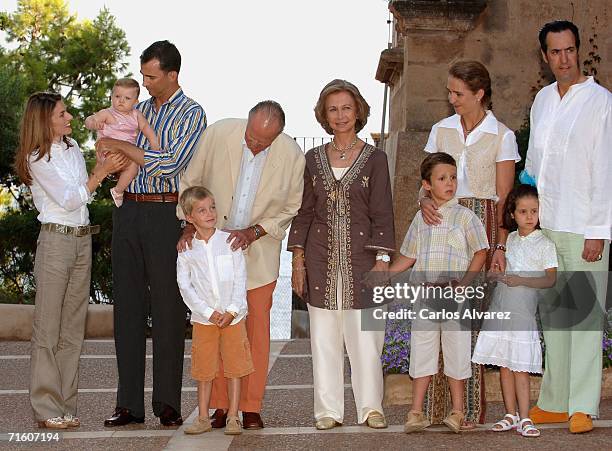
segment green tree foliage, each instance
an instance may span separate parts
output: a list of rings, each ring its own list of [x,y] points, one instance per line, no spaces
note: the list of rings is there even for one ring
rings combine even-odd
[[[0,271],[0,301],[11,303],[33,303],[34,289],[33,267],[37,236],[40,227],[36,217],[38,213],[33,210],[18,211],[12,210],[2,215],[0,221]]]
[[[23,75],[10,69],[9,64],[3,64],[4,55],[0,54],[0,172],[1,184],[8,188],[15,179],[11,169],[14,151],[18,141],[20,112],[22,108],[23,100],[26,96],[26,87],[27,81]]]
[[[9,192],[18,200],[19,209],[0,210],[0,302],[32,303],[35,292],[33,273],[34,257],[39,226],[28,189],[18,188],[19,182],[11,169],[18,140],[19,124],[26,98],[33,92],[49,90],[61,93],[70,111],[75,117],[72,123],[73,137],[83,145],[92,134],[84,128],[84,118],[109,104],[110,90],[115,79],[124,75],[128,64],[124,62],[130,51],[124,31],[117,27],[114,18],[107,9],[101,10],[95,20],[79,20],[68,9],[66,0],[19,0],[15,12],[0,11],[0,30],[4,32],[4,42],[0,39],[0,187],[13,188]],[[110,252],[112,228],[112,204],[109,198],[109,181],[98,190],[96,199],[89,206],[91,222],[102,226],[102,233],[93,236],[93,254],[91,296],[98,301],[111,301],[112,287]],[[93,162],[92,152],[88,151],[84,153],[90,167]]]
[[[127,65],[124,61],[130,51],[124,31],[116,26],[115,19],[107,9],[102,9],[94,20],[78,20],[75,14],[69,13],[66,0],[19,0],[15,12],[0,12],[0,28],[6,35],[5,45],[0,44],[0,94],[2,126],[0,146],[0,180],[5,187],[16,181],[9,169],[17,142],[17,125],[26,99],[32,92],[48,90],[61,93],[69,109],[75,117],[72,136],[80,143],[84,143],[92,135],[84,127],[84,118],[109,104],[109,93],[115,79],[126,71]]]

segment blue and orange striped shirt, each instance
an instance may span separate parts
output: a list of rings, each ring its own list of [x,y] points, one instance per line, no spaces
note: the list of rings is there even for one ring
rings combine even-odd
[[[157,193],[178,192],[179,178],[185,170],[194,153],[195,147],[207,124],[205,112],[199,104],[184,94],[180,87],[157,111],[155,107],[155,98],[151,98],[139,103],[135,108],[141,111],[157,135],[160,142],[161,150],[151,150],[150,145],[145,136],[139,132],[135,145],[144,150],[144,166],[140,167],[137,177],[130,184],[128,191],[134,193]]]

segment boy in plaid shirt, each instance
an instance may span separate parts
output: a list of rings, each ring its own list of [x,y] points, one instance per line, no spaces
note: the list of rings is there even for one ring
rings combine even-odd
[[[451,285],[455,291],[469,285],[485,263],[488,241],[484,227],[478,217],[470,210],[460,205],[455,197],[457,186],[457,167],[453,157],[445,153],[440,152],[427,155],[420,168],[423,187],[438,207],[438,211],[443,217],[441,224],[433,226],[425,224],[420,210],[416,214],[406,235],[399,255],[390,267],[390,272],[401,272],[413,267],[413,275],[424,276],[424,286],[447,287]],[[438,372],[438,359],[441,340],[444,360],[444,371],[449,381],[453,409],[444,422],[453,432],[459,432],[463,421],[463,401],[464,381],[471,376],[471,330],[461,330],[458,321],[432,321],[428,316],[428,309],[415,307],[416,317],[412,325],[410,367],[409,372],[413,380],[413,406],[406,419],[405,432],[409,433],[424,429],[430,424],[423,413],[424,398],[432,376]],[[426,301],[418,299],[416,306],[426,305]],[[458,280],[453,278],[452,274],[458,274]]]

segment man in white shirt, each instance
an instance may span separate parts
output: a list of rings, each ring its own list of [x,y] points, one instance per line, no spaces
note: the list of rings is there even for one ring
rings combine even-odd
[[[569,21],[556,21],[544,25],[539,36],[543,58],[554,74],[557,81],[539,91],[531,110],[531,129],[525,170],[536,179],[540,203],[540,223],[544,233],[555,242],[557,248],[561,283],[570,276],[590,273],[593,285],[573,300],[578,308],[568,316],[568,311],[556,304],[544,303],[540,305],[546,348],[545,372],[537,405],[529,413],[535,423],[569,422],[570,433],[589,432],[593,427],[591,417],[598,415],[601,387],[602,355],[601,344],[612,221],[612,200],[609,195],[609,182],[612,178],[611,144],[612,140],[612,96],[609,91],[581,73],[578,52],[580,41],[577,27]]]
[[[217,228],[231,231],[229,238],[234,249],[241,247],[245,250],[247,270],[247,291],[248,313],[246,324],[255,372],[243,378],[240,404],[244,429],[258,429],[264,427],[260,414],[267,378],[270,337],[270,312],[274,288],[278,277],[281,246],[287,228],[301,205],[303,187],[304,155],[293,139],[282,132],[285,124],[284,112],[278,103],[264,100],[251,109],[248,119],[224,119],[208,127],[198,143],[195,154],[180,181],[180,193],[192,186],[204,186],[214,194],[218,216]],[[212,418],[212,428],[224,427],[228,402],[225,378],[216,378],[213,387],[210,406],[217,409]],[[181,251],[193,235],[193,230],[186,226],[178,246]],[[176,214],[182,219],[180,208]]]

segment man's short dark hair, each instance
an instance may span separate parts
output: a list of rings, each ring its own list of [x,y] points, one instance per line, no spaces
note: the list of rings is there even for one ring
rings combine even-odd
[[[427,181],[431,183],[431,176],[434,168],[438,165],[443,164],[447,164],[456,167],[456,162],[454,158],[450,155],[446,153],[442,152],[436,152],[428,155],[422,162],[420,167],[421,179]]]
[[[144,64],[154,59],[158,60],[160,65],[160,69],[166,72],[175,71],[179,74],[181,65],[181,56],[176,46],[167,40],[155,42],[145,49],[140,56],[140,63]]]
[[[546,40],[548,33],[558,33],[562,32],[566,30],[570,30],[573,34],[575,38],[575,45],[576,49],[580,49],[580,41],[579,32],[577,26],[573,23],[569,21],[562,20],[560,21],[553,21],[545,24],[542,28],[539,33],[539,40],[542,51],[545,53],[547,52],[547,45]]]

